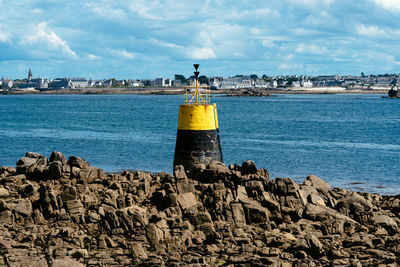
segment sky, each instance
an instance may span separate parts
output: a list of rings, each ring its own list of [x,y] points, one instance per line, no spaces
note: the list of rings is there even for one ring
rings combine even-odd
[[[173,78],[176,73],[187,77],[192,75],[192,63],[199,63],[201,75],[226,77],[238,74],[279,75],[324,75],[328,74],[349,75],[396,73],[400,73],[400,0],[253,0],[114,0],[0,0],[0,77],[25,78],[31,66],[34,77],[80,77],[96,79],[114,78],[119,79],[138,79],[162,77]]]

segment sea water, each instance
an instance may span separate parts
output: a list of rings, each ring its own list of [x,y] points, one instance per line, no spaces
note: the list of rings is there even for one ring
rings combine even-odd
[[[246,160],[253,160],[259,168],[266,168],[272,177],[290,177],[301,183],[308,174],[315,174],[333,185],[356,190],[389,194],[400,194],[400,99],[383,99],[378,95],[279,95],[274,97],[212,97],[212,101],[217,103],[222,150],[225,164],[240,163]],[[63,152],[67,156],[76,155],[84,158],[93,165],[110,172],[128,169],[171,173],[176,136],[179,105],[183,103],[183,96],[124,95],[4,95],[0,97],[0,166],[15,166],[16,161],[28,151],[38,152],[48,157],[54,150]]]

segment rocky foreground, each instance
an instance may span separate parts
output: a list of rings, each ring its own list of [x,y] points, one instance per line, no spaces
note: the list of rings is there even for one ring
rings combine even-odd
[[[230,93],[230,92],[225,95],[228,97],[233,97],[231,96],[242,97],[267,97],[271,95],[266,91],[264,90],[258,90],[246,89],[248,90],[243,90],[237,91],[236,89],[235,93]]]
[[[186,171],[181,167],[176,168],[173,175],[162,173],[129,172],[125,171],[119,174],[106,174],[103,170],[91,166],[84,159],[72,156],[66,162],[65,155],[54,151],[49,159],[37,153],[28,153],[17,162],[16,168],[0,167],[0,265],[15,266],[129,266],[133,265],[150,266],[328,266],[365,266],[369,265],[396,266],[400,263],[400,197],[355,192],[337,188],[331,189],[330,185],[315,176],[309,176],[300,186],[289,178],[278,178],[271,180],[266,169],[259,170],[252,161],[226,167],[220,162],[212,162],[208,166],[200,165]]]

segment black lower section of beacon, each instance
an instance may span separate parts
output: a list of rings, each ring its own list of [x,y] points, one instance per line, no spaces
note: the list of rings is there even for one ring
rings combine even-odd
[[[174,166],[183,165],[185,169],[189,169],[195,164],[207,164],[214,160],[221,161],[223,160],[222,155],[220,142],[219,135],[217,130],[178,130],[175,151],[174,162]]]

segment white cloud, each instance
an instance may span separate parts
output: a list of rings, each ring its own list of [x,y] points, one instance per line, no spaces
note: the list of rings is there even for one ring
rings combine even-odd
[[[275,46],[274,41],[272,40],[264,39],[266,40],[262,40],[262,46],[267,48],[271,48]]]
[[[36,15],[41,15],[43,12],[43,10],[39,8],[34,8],[33,10],[32,8],[32,13]]]
[[[119,8],[116,8],[111,5],[110,4],[103,1],[103,3],[101,4],[97,3],[99,2],[90,3],[86,3],[85,5],[88,11],[93,13],[101,17],[109,19],[118,20],[123,20],[127,19],[127,17],[125,11]]]
[[[283,63],[279,65],[278,69],[282,70],[286,70],[291,68],[287,65],[289,64]]]
[[[209,0],[204,1],[148,0],[86,0],[82,1],[50,0],[37,1],[31,0],[0,0],[3,5],[8,7],[0,10],[0,45],[6,52],[0,53],[0,65],[7,60],[19,60],[25,64],[33,59],[45,67],[49,65],[42,62],[58,60],[73,65],[79,55],[83,68],[88,64],[93,71],[104,74],[110,70],[117,71],[119,66],[130,75],[124,66],[141,69],[143,74],[151,76],[156,68],[161,73],[162,67],[145,69],[151,65],[175,65],[179,69],[183,59],[209,60],[210,66],[220,70],[221,75],[229,71],[222,67],[225,61],[233,62],[236,69],[229,68],[231,72],[245,72],[264,68],[269,74],[281,72],[293,73],[294,70],[305,71],[306,63],[316,66],[316,73],[321,72],[320,67],[340,72],[352,71],[367,62],[370,66],[378,66],[379,55],[370,59],[367,55],[372,51],[393,54],[395,58],[385,57],[390,62],[395,62],[400,45],[400,25],[395,14],[384,10],[400,11],[400,0],[368,0],[364,1],[306,0],[265,1],[235,1]],[[47,24],[42,22],[44,14],[48,19]],[[100,59],[105,64],[92,64]],[[269,58],[269,64],[265,64],[264,58]],[[172,66],[165,72],[174,71]],[[294,64],[303,64],[303,69]],[[375,72],[383,68],[378,67]],[[3,65],[3,70],[8,68]]]
[[[40,22],[35,28],[31,34],[25,36],[21,42],[24,43],[43,46],[50,50],[61,52],[65,55],[71,57],[76,58],[77,56],[75,52],[71,49],[66,41],[62,39],[54,32],[48,29],[46,22]]]
[[[101,58],[102,57],[97,56],[93,54],[89,54],[85,57],[89,60],[97,60]]]
[[[301,43],[295,48],[295,52],[301,54],[320,55],[324,54],[328,51],[327,50],[326,48],[323,48],[313,44],[307,44]]]
[[[207,47],[203,47],[205,48],[193,48],[187,49],[185,53],[187,56],[188,57],[192,59],[197,59],[201,60],[206,59],[215,59],[216,57],[215,53],[214,52],[211,48]]]
[[[278,71],[279,70],[281,74],[287,74],[292,73],[293,75],[293,72],[302,73],[302,75],[305,71],[304,66],[303,64],[299,64],[288,62],[286,63],[280,63],[278,67]]]
[[[316,35],[320,34],[320,32],[316,30],[312,30],[303,28],[299,27],[301,28],[295,28],[293,31],[294,34],[296,35],[303,36],[312,35]]]
[[[357,24],[355,28],[356,33],[359,35],[367,37],[373,39],[399,39],[400,37],[400,30],[395,29],[385,28],[374,25],[369,26],[362,24]]]
[[[183,47],[176,44],[170,43],[163,41],[153,38],[150,38],[149,41],[154,44],[161,46],[173,48],[177,48],[182,49]]]
[[[368,62],[368,61],[375,64],[379,63],[381,64],[383,63],[389,65],[400,65],[400,63],[398,60],[397,61],[393,55],[386,53],[374,51],[371,51],[363,56],[366,58],[364,60]]]
[[[236,58],[245,57],[245,54],[244,53],[236,52],[232,54],[234,55],[233,56]]]
[[[5,28],[4,26],[0,24],[0,42],[6,43],[10,43],[12,38],[12,34],[4,29]]]
[[[255,14],[257,16],[268,16],[276,18],[280,16],[280,12],[274,9],[264,8],[260,8],[250,12]]]
[[[129,7],[130,10],[137,13],[140,16],[147,19],[154,19],[158,20],[163,19],[163,16],[157,15],[158,14],[162,14],[163,10],[159,5],[158,1],[154,1],[148,0],[147,1],[139,0],[140,1],[135,1],[130,4]],[[158,9],[161,12],[153,12]]]
[[[332,60],[335,62],[345,62],[349,60],[346,58],[333,57]]]
[[[268,19],[273,18],[275,19],[280,17],[280,13],[279,11],[275,9],[265,8],[254,9],[230,9],[224,10],[223,14],[223,18],[226,19],[232,20],[243,19]],[[210,12],[215,12],[217,11],[210,10]],[[221,12],[217,14],[221,15]]]
[[[202,60],[207,59],[215,59],[216,57],[215,53],[211,47],[198,47],[190,46],[186,47],[179,45],[163,41],[153,38],[152,37],[149,41],[157,45],[172,48],[177,52],[179,53],[183,53],[187,58],[192,59],[198,59]]]
[[[192,17],[194,13],[199,14],[202,10],[201,8],[193,7],[193,3],[189,1],[180,1],[168,0],[164,1],[154,0],[137,0],[135,1],[128,1],[126,5],[127,9],[137,14],[141,17],[146,19],[155,20],[165,21],[172,20],[181,20]]]
[[[329,14],[325,11],[323,11],[318,14],[312,14],[306,17],[303,22],[304,24],[315,27],[319,27],[324,26],[322,27],[335,26],[339,24],[339,23],[338,19]]]
[[[204,48],[205,47],[209,47],[213,46],[213,39],[215,39],[211,37],[209,32],[203,30],[197,34],[196,41],[202,44]]]
[[[358,24],[355,29],[357,33],[358,34],[363,36],[372,37],[382,38],[383,37],[388,37],[387,32],[383,29],[377,26],[367,26],[363,24]]]
[[[260,35],[262,31],[261,30],[261,29],[256,27],[252,27],[249,29],[249,33],[252,35]]]
[[[381,6],[381,7],[390,11],[400,11],[400,0],[373,0],[377,5]]]
[[[26,36],[22,39],[21,43],[32,44],[37,44],[42,45],[46,47],[50,50],[61,52],[65,55],[72,57],[77,57],[76,53],[70,48],[67,42],[59,37],[56,33],[52,31],[47,29],[47,25],[46,22],[41,22],[36,27],[33,32]]]
[[[116,50],[112,49],[111,52],[116,55],[127,59],[134,59],[135,57],[135,53],[129,52],[125,50]]]
[[[288,3],[293,4],[299,6],[318,6],[322,5],[329,6],[335,1],[333,0],[287,0]]]
[[[90,2],[86,4],[89,11],[97,14],[103,17],[114,18],[125,18],[129,20],[129,17],[140,17],[147,20],[152,20],[160,22],[167,21],[182,21],[193,20],[193,18],[203,19],[204,20],[209,18],[215,20],[226,21],[242,19],[251,19],[278,18],[280,14],[279,10],[275,9],[262,7],[254,8],[240,8],[241,5],[230,5],[227,9],[227,4],[222,1],[205,2],[201,1],[151,0],[137,0],[133,1],[125,0],[116,1],[102,0],[98,1],[92,0],[86,0]]]
[[[277,46],[279,42],[287,42],[290,40],[285,36],[264,36],[260,37],[261,41],[261,45],[264,47],[269,48],[273,48]],[[280,46],[280,48],[283,48],[283,46]]]

